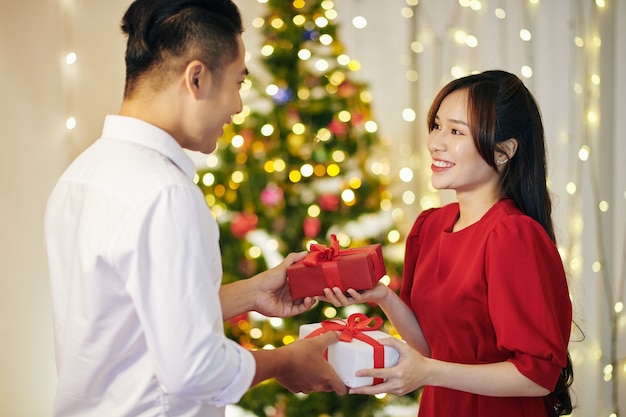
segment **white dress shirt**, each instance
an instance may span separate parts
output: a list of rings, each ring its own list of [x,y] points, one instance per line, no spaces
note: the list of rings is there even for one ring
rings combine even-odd
[[[222,270],[218,239],[219,230],[200,190],[192,180],[195,174],[194,164],[175,140],[163,130],[140,120],[121,116],[107,116],[101,138],[77,158],[63,174],[49,199],[45,219],[45,232],[51,283],[58,382],[54,413],[58,417],[223,416],[225,404],[236,403],[250,386],[255,372],[255,362],[250,352],[224,336],[219,294]]]

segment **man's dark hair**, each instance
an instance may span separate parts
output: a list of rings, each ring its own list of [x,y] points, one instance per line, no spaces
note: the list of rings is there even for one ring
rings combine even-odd
[[[180,70],[193,59],[198,59],[205,63],[210,71],[219,74],[221,70],[236,59],[239,54],[237,36],[243,32],[241,16],[237,7],[231,0],[135,0],[128,9],[123,17],[121,25],[122,30],[128,37],[125,59],[126,65],[126,73],[125,96],[132,94],[138,80],[148,75],[163,77],[167,71]]]

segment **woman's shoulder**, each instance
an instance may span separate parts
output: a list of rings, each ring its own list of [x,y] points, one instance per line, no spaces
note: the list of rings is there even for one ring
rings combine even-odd
[[[503,199],[496,204],[491,211],[490,215],[485,220],[485,226],[489,228],[494,232],[500,234],[511,235],[511,237],[529,237],[529,235],[536,235],[550,240],[547,233],[537,221],[523,212],[515,203],[512,199]]]
[[[425,210],[420,213],[414,223],[410,234],[412,235],[416,234],[425,227],[434,227],[440,230],[445,227],[451,225],[458,216],[459,212],[458,203],[450,203],[441,207],[430,208]]]

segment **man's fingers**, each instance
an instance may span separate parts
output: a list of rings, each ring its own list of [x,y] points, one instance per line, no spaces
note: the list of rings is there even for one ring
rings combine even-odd
[[[303,251],[299,252],[293,252],[287,255],[283,262],[286,266],[288,266],[296,262],[301,260],[305,257],[306,257],[307,253],[306,251]]]
[[[338,332],[330,331],[319,336],[325,348],[330,345],[337,342],[340,338],[340,334]]]
[[[311,308],[315,302],[315,300],[314,300],[309,297],[306,298],[302,300],[300,300],[294,301],[292,309],[291,316],[300,314],[305,312]]]
[[[336,372],[328,362],[327,364],[328,368],[332,375],[328,381],[324,389],[327,392],[333,391],[340,395],[345,395],[348,391],[348,389],[343,382]],[[315,337],[320,343],[320,347],[323,352],[328,346],[339,341],[340,337],[340,333],[338,332],[330,331]]]
[[[313,305],[318,301],[311,297],[305,297],[303,301],[302,300],[302,304],[304,304],[306,310],[307,310],[313,306]]]
[[[344,395],[348,393],[348,388],[339,377],[335,378],[331,381],[331,387],[330,385],[331,390],[340,395]]]

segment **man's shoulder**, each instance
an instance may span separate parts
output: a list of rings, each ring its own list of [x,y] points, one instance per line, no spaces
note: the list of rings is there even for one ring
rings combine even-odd
[[[173,187],[195,187],[194,183],[170,160],[165,156],[157,151],[134,142],[105,138],[100,138],[76,158],[61,177],[60,181],[69,184],[74,184],[97,191],[103,192],[130,202],[144,198],[148,195],[156,195],[161,190]]]

